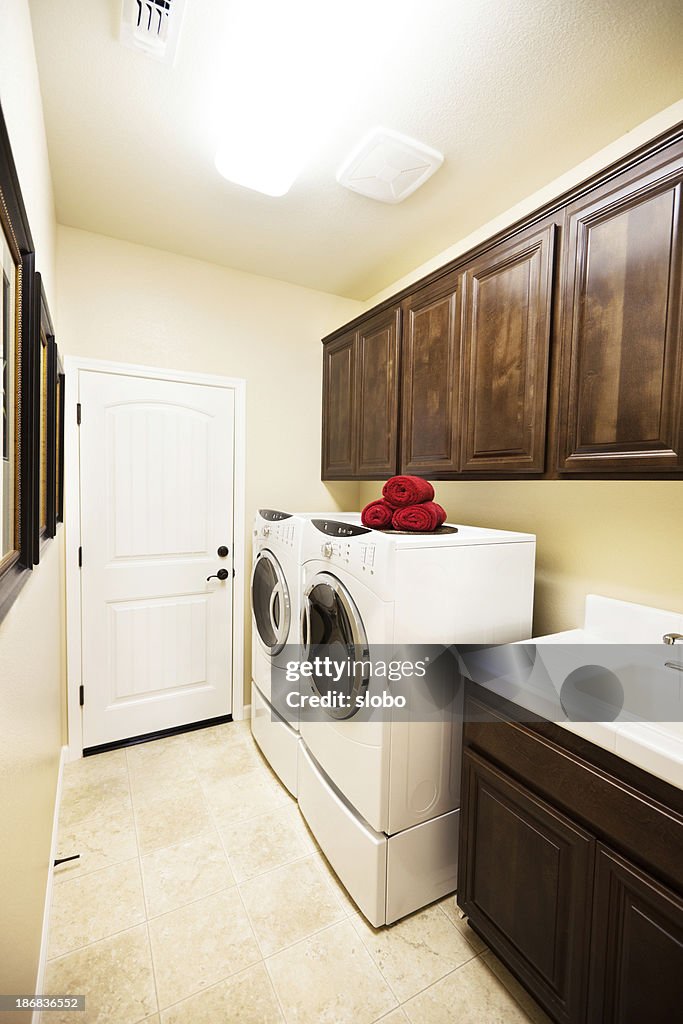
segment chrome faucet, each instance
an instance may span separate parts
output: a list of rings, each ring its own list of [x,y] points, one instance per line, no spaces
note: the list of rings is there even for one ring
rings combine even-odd
[[[665,633],[662,638],[663,643],[667,645],[674,645],[678,641],[683,640],[683,634],[675,633]]]

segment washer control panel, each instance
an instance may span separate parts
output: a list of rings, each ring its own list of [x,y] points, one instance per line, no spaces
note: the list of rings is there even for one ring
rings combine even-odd
[[[260,515],[267,520],[259,528],[254,530],[254,537],[261,537],[292,548],[295,546],[295,540],[296,522],[293,517],[286,513],[269,512],[269,510],[260,510]],[[263,513],[269,513],[270,518]]]
[[[260,517],[269,522],[277,522],[292,518],[292,514],[278,510],[266,509],[260,509],[259,512]]]

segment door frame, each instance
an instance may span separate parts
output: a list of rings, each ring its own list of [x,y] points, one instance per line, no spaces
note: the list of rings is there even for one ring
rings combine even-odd
[[[235,574],[233,580],[232,665],[232,718],[239,721],[245,717],[244,694],[245,590],[246,408],[246,379],[234,378],[72,356],[65,356],[64,361],[65,379],[64,500],[66,607],[66,681],[68,748],[68,761],[82,758],[83,749],[82,712],[79,701],[79,691],[82,681],[82,642],[81,581],[78,554],[81,543],[79,427],[77,421],[77,404],[79,400],[79,375],[82,370],[230,389],[234,394],[234,442],[233,559]]]

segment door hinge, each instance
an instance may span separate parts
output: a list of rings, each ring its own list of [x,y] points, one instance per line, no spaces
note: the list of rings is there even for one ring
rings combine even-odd
[[[83,547],[79,546],[78,553],[78,564],[79,568],[82,568],[83,561],[82,548]]]
[[[82,708],[84,705],[84,686],[82,683],[79,688],[79,703]]]
[[[77,405],[76,409],[77,415],[77,425],[81,425],[82,415],[81,403],[79,402]]]

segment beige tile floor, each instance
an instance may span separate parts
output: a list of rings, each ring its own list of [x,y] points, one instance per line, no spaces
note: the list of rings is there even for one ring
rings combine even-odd
[[[247,723],[233,723],[93,757],[66,766],[61,810],[58,857],[80,852],[81,860],[56,868],[51,912],[46,992],[86,995],[86,1013],[42,1015],[48,1024],[223,1024],[370,1024],[380,1020],[386,1024],[547,1024],[547,1018],[459,916],[453,896],[388,928],[375,930],[366,923],[332,873],[300,817],[295,803],[270,771],[254,744]]]

